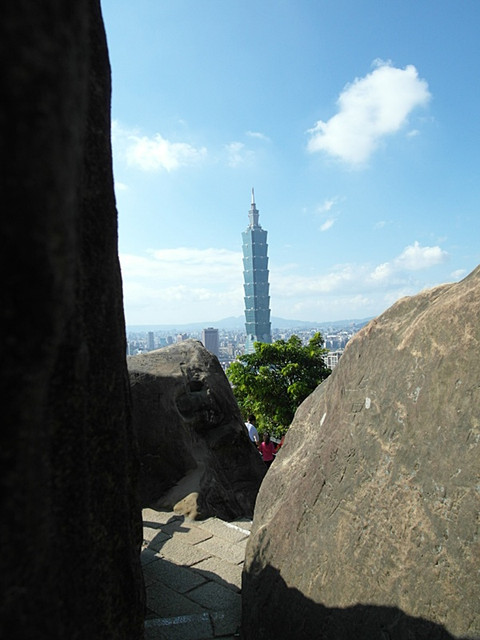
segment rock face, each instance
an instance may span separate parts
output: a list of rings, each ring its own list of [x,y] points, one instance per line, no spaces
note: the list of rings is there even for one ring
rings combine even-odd
[[[324,640],[429,638],[480,637],[480,545],[479,540],[480,478],[480,266],[461,283],[442,286],[401,300],[353,337],[333,374],[299,407],[282,449],[261,488],[256,505],[252,535],[248,543],[243,586],[243,630],[246,639],[317,638]]]
[[[206,350],[200,342],[188,340],[162,349],[128,358],[133,407],[134,426],[138,437],[141,464],[140,493],[142,506],[163,507],[173,509],[192,518],[217,516],[227,520],[252,515],[256,496],[265,473],[265,467],[255,447],[250,441],[228,381],[217,359]]]
[[[0,360],[2,399],[2,424],[0,448],[2,503],[0,534],[0,638],[15,638],[95,640],[143,638],[143,584],[139,558],[142,532],[135,480],[138,468],[130,412],[121,280],[117,254],[117,221],[112,178],[110,140],[110,70],[99,1],[94,0],[25,2],[7,2],[0,23],[0,40],[2,77],[0,106],[3,210],[1,265],[2,284]]]

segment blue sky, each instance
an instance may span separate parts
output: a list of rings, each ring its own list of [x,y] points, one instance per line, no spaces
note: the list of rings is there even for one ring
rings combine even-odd
[[[247,227],[252,186],[262,227],[268,231],[271,305],[272,316],[321,322],[378,315],[399,298],[436,285],[461,279],[480,263],[480,44],[480,2],[476,0],[143,0],[101,0],[113,73],[112,132],[116,197],[119,214],[119,247],[127,324],[214,322],[229,316],[243,316],[243,280],[240,233]]]

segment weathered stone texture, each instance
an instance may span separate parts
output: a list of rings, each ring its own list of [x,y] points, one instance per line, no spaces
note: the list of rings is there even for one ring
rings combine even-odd
[[[110,70],[99,1],[93,0],[6,1],[0,23],[1,70],[0,113],[2,168],[2,249],[0,253],[2,280],[0,362],[3,403],[0,460],[2,503],[0,531],[0,638],[132,640],[143,636],[143,585],[139,557],[141,541],[141,513],[137,503],[135,480],[137,469],[130,412],[121,280],[117,254],[117,220],[113,188],[110,142]]]
[[[247,639],[267,638],[378,639],[480,637],[480,543],[479,538],[480,480],[480,266],[462,282],[443,286],[401,300],[352,338],[335,372],[299,407],[284,445],[260,490],[246,559],[243,595],[244,634]]]
[[[163,349],[127,358],[132,394],[134,426],[138,437],[141,464],[140,493],[142,505],[168,508],[193,518],[200,518],[215,515],[227,520],[243,516],[252,516],[257,493],[266,470],[256,449],[249,439],[229,383],[216,357],[209,353],[199,341],[187,340]]]

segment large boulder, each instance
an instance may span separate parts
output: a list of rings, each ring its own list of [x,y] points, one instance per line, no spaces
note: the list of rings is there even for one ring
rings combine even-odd
[[[245,516],[252,517],[256,497],[266,469],[255,447],[250,441],[229,383],[216,357],[209,353],[199,341],[187,340],[162,349],[128,358],[133,407],[134,424],[138,439],[141,465],[140,496],[142,506],[172,509],[193,519],[214,516],[228,520]]]
[[[289,638],[333,640],[437,639],[462,636],[480,638],[480,555],[479,532],[480,490],[480,266],[460,283],[444,285],[401,300],[353,337],[333,374],[299,407],[282,449],[262,485],[256,504],[252,533],[247,547],[243,589],[243,629],[246,640]]]
[[[99,0],[44,0],[37,2],[10,0],[2,5],[0,40],[2,78],[0,108],[3,213],[1,262],[2,284],[0,361],[2,400],[2,424],[0,448],[1,509],[0,540],[0,637],[45,640],[134,640],[143,637],[144,593],[140,559],[142,537],[141,514],[136,495],[137,462],[130,414],[121,279],[117,251],[117,218],[113,187],[110,140],[110,69]]]

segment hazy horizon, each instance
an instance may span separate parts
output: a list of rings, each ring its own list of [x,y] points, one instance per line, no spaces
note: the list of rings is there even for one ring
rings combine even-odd
[[[178,323],[134,323],[126,325],[127,330],[146,328],[160,330],[181,329],[190,328],[199,331],[204,328],[245,329],[245,321],[243,317],[239,316],[233,316],[214,321]],[[364,324],[370,321],[373,317],[363,318],[349,318],[337,320],[332,320],[324,322],[306,321],[273,317],[271,321],[272,329],[282,329],[309,328],[331,326],[347,326],[353,323],[360,325]]]

